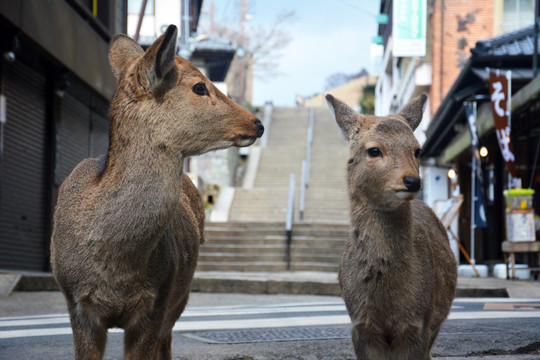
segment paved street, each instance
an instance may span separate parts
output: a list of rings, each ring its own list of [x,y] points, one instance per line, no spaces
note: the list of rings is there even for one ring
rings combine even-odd
[[[184,314],[174,329],[173,351],[176,359],[354,359],[354,354],[349,339],[349,320],[343,302],[339,297],[320,296],[212,294],[194,293]],[[480,299],[463,298],[455,300],[449,319],[444,325],[433,351],[433,356],[458,358],[468,355],[496,355],[496,359],[508,354],[513,359],[540,359],[540,299]],[[70,359],[73,355],[71,331],[66,313],[0,317],[0,359]],[[105,359],[122,359],[122,334],[120,330],[111,330]],[[60,293],[42,293],[43,299],[48,303]]]

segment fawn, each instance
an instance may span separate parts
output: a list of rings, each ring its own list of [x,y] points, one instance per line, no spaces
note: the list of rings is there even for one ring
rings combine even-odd
[[[414,199],[422,186],[419,171],[421,149],[412,131],[420,124],[427,95],[423,94],[408,103],[399,114],[383,117],[359,115],[344,103],[329,95],[325,96],[338,124],[349,143],[351,155],[347,167],[347,176],[350,199],[351,233],[341,260],[339,270],[339,281],[346,306],[352,321],[352,341],[358,359],[405,359],[416,360],[431,359],[430,351],[441,326],[450,310],[455,291],[457,272],[456,262],[450,249],[447,234],[439,219],[424,202]]]
[[[60,187],[51,245],[51,260],[54,276],[67,301],[73,332],[76,359],[102,359],[109,328],[118,327],[125,330],[125,359],[171,359],[172,328],[186,306],[200,246],[203,241],[204,209],[200,195],[183,170],[184,157],[232,146],[248,146],[263,134],[264,128],[258,119],[224,95],[189,61],[176,56],[177,28],[171,25],[145,52],[136,42],[124,35],[115,35],[110,46],[109,60],[118,83],[110,109],[110,142],[107,156],[82,161]]]

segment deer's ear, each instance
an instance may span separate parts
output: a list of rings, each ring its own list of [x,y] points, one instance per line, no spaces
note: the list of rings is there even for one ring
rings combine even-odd
[[[127,36],[119,34],[121,35],[117,35],[112,39],[109,54],[109,60],[114,76],[118,78],[123,69],[144,53],[143,49],[133,40]]]
[[[176,56],[177,40],[177,27],[171,24],[167,29],[164,34],[159,37],[148,49],[140,61],[138,71],[142,73],[142,78],[147,80],[147,90],[152,90],[156,88],[160,85],[167,74],[173,69]]]
[[[349,139],[349,133],[351,129],[357,120],[357,113],[351,108],[346,104],[329,94],[325,96],[329,109],[330,109],[335,120],[341,129],[345,138]]]
[[[425,105],[428,97],[426,93],[423,93],[417,97],[413,99],[402,109],[398,115],[400,115],[405,119],[412,129],[413,131],[417,128],[420,123],[422,119]]]

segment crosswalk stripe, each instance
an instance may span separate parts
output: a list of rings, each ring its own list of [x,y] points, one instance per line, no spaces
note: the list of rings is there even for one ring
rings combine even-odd
[[[180,320],[175,325],[172,331],[181,332],[212,330],[271,328],[316,326],[347,325],[351,323],[343,302],[328,302],[326,303],[300,303],[269,305],[202,307],[194,307],[186,309]],[[0,318],[0,339],[63,335],[71,335],[72,331],[69,325],[69,317],[65,314],[53,315]],[[456,299],[448,320],[519,318],[540,318],[540,311],[465,311],[463,306],[466,302],[475,303],[481,301],[468,301]],[[494,299],[489,299],[488,302],[507,302],[506,300]],[[124,331],[120,329],[112,329],[108,331],[114,333]],[[538,299],[528,299],[528,302],[534,302],[538,303]],[[513,303],[526,302],[514,299]]]

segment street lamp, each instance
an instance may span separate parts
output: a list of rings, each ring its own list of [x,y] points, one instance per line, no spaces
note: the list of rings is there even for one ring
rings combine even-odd
[[[488,149],[484,146],[482,146],[479,151],[480,156],[484,158],[488,155]]]

